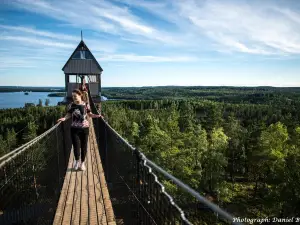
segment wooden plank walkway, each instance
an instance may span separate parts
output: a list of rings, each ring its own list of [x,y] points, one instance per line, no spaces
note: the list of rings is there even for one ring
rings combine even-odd
[[[103,224],[114,225],[116,224],[113,210],[109,194],[99,153],[92,121],[90,121],[90,131],[88,143],[88,150],[85,162],[86,166],[86,171],[76,170],[72,169],[74,160],[73,149],[71,152],[69,160],[68,167],[59,201],[54,220],[54,225],[77,224],[91,225],[98,224]]]

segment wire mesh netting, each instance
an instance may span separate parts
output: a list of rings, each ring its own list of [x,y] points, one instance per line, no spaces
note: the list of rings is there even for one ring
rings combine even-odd
[[[102,119],[94,119],[94,124],[102,162],[116,218],[122,224],[205,224],[233,224],[233,220],[232,216],[225,212],[202,196],[196,193],[196,196],[190,188],[146,158],[140,151],[132,146],[115,131]],[[169,196],[167,188],[162,183],[169,182],[176,186],[176,190],[174,196]],[[98,113],[95,106],[91,104],[93,113]]]
[[[67,166],[71,147],[71,143],[68,130],[70,123],[66,122],[65,124],[61,123],[56,125],[43,134],[12,152],[4,156],[0,160],[0,224],[52,224],[63,181]]]

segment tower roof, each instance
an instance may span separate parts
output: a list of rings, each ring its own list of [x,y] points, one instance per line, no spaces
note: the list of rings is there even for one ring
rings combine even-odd
[[[66,74],[73,74],[71,73],[78,74],[100,74],[103,70],[89,49],[86,45],[82,39],[62,69]]]

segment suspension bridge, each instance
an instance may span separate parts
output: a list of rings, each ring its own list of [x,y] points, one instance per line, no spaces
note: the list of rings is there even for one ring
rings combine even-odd
[[[102,118],[89,119],[91,124],[88,143],[88,150],[85,171],[75,171],[72,167],[74,159],[70,135],[70,129],[71,121],[59,122],[44,133],[0,158],[0,225],[21,224],[39,225],[48,224],[62,225],[69,224],[106,224],[110,225],[119,224],[155,224],[159,225],[168,224],[241,224],[233,222],[233,216],[228,213],[167,172],[150,160],[138,149],[130,144],[122,137]],[[64,68],[65,74],[74,73],[74,68],[81,73],[93,73],[93,69],[100,75],[102,71],[101,66],[93,65],[94,59],[82,40],[72,55],[75,59],[69,59]],[[163,181],[168,181],[176,185],[181,198],[173,198],[166,190]],[[93,85],[88,91],[89,102],[93,113],[100,114],[96,106],[97,98],[93,97]],[[83,48],[87,49],[85,56],[89,62],[77,61],[76,51]],[[74,88],[66,76],[66,91]],[[97,84],[94,91],[100,93]],[[99,83],[98,74],[94,81]]]
[[[233,217],[149,160],[136,148],[132,146],[123,138],[102,118],[92,119],[88,144],[87,171],[76,171],[72,169],[74,159],[70,137],[70,121],[57,124],[39,136],[20,147],[0,158],[0,224],[133,224],[203,224],[196,222],[205,220],[205,214],[225,224],[233,224]],[[189,195],[190,202],[185,212],[167,192],[158,177],[171,181]],[[92,113],[99,114],[95,105],[91,99]]]

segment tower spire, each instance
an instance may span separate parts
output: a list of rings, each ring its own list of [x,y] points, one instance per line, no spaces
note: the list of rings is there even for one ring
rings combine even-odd
[[[82,29],[81,32],[81,41],[83,41]]]

